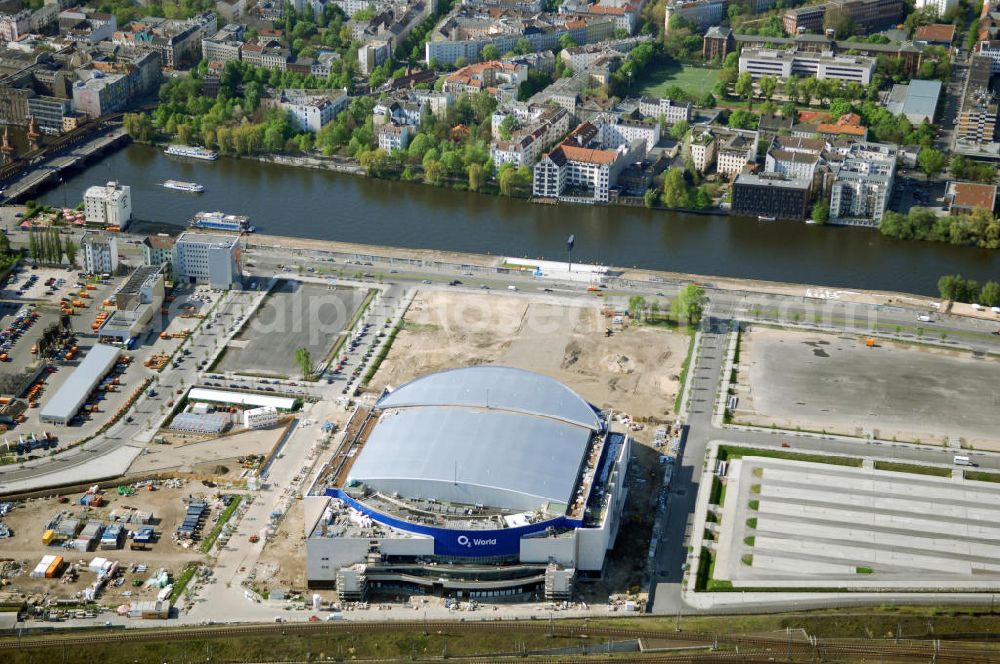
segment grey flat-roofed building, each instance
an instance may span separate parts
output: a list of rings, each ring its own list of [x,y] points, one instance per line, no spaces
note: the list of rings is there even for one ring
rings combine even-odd
[[[75,416],[92,391],[114,366],[119,356],[119,348],[98,343],[87,354],[81,363],[57,391],[51,395],[39,414],[42,422],[65,425]]]
[[[379,409],[402,408],[418,406],[460,406],[509,411],[555,419],[596,431],[602,429],[601,419],[590,404],[560,382],[546,376],[525,370],[500,366],[479,366],[439,372],[413,380],[381,398],[375,406]]]
[[[213,288],[228,289],[240,283],[240,273],[239,258],[240,252],[239,235],[235,234],[185,232],[178,239],[175,246],[177,261],[176,272],[181,279],[191,282],[206,283]]]
[[[734,181],[732,192],[732,213],[742,215],[772,217],[779,219],[801,220],[805,217],[810,194],[811,180],[803,178],[789,178],[776,174],[764,174],[760,175],[740,173]]]
[[[921,80],[913,80],[908,84],[897,84],[893,86],[886,102],[886,108],[893,114],[903,114],[911,123],[919,124],[926,120],[933,123],[941,91],[942,85],[941,81]]]

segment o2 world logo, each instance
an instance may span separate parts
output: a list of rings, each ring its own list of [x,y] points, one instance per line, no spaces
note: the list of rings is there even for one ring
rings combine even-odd
[[[496,539],[469,538],[467,535],[459,535],[456,542],[461,546],[471,548],[474,546],[494,546],[498,543]]]

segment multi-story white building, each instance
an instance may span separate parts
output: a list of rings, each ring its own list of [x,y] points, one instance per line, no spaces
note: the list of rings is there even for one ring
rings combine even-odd
[[[379,148],[389,152],[407,150],[410,138],[416,133],[416,127],[409,124],[402,124],[394,122],[389,122],[379,126],[377,130]]]
[[[527,128],[514,131],[510,140],[495,139],[491,144],[491,158],[497,166],[507,162],[517,167],[535,164],[542,152],[563,136],[569,130],[569,113],[561,107],[546,108]]]
[[[942,16],[954,7],[958,6],[958,0],[916,0],[915,5],[915,9],[934,9],[938,16]]]
[[[729,135],[722,141],[717,150],[717,161],[716,168],[719,175],[734,176],[744,171],[746,164],[756,162],[759,139],[757,131],[741,130],[728,130]]]
[[[113,180],[104,186],[91,186],[84,193],[85,218],[88,223],[99,224],[106,227],[116,227],[121,230],[126,229],[131,219],[132,209],[130,186],[123,186]]]
[[[641,116],[654,118],[658,120],[662,118],[665,123],[672,124],[681,121],[691,121],[691,102],[677,102],[664,98],[640,97],[638,109]]]
[[[897,148],[891,145],[876,143],[859,142],[851,145],[844,160],[835,168],[836,176],[831,189],[830,210],[830,222],[839,224],[877,227],[880,223],[892,193],[897,157]]]
[[[866,85],[870,82],[876,67],[876,58],[862,56],[834,55],[831,51],[821,52],[800,51],[795,48],[784,50],[760,48],[745,48],[740,52],[739,67],[740,73],[748,72],[756,79],[766,75],[774,76],[780,79],[786,79],[792,75],[809,78],[851,81]]]
[[[178,277],[191,283],[205,283],[213,288],[228,289],[241,283],[240,260],[241,253],[239,239],[239,235],[233,234],[184,232],[176,241],[177,273]]]
[[[613,149],[623,145],[629,145],[637,141],[643,141],[644,147],[642,155],[643,159],[649,151],[659,143],[660,137],[660,123],[655,121],[648,122],[614,116],[602,118],[598,125],[601,132],[600,139],[605,148]]]
[[[813,181],[816,175],[818,167],[822,160],[822,154],[826,146],[825,140],[786,136],[775,136],[765,158],[765,172],[779,174],[791,179],[806,179]]]
[[[92,274],[116,274],[119,264],[116,234],[103,231],[87,231],[81,239],[80,245],[83,268],[85,272]]]
[[[345,90],[330,90],[326,91],[306,90],[289,90],[282,90],[279,96],[274,100],[274,105],[288,112],[297,129],[315,133],[335,118],[347,105],[349,100]]]
[[[705,130],[700,132],[695,132],[690,141],[689,148],[691,158],[697,171],[701,173],[706,172],[711,165],[714,164],[717,141],[715,136],[709,130]]]
[[[250,409],[243,411],[243,423],[245,428],[252,429],[260,429],[270,427],[277,423],[278,419],[278,413],[275,407],[271,406],[263,406],[256,408]]]
[[[388,41],[382,40],[374,40],[359,47],[358,52],[358,57],[359,71],[362,75],[366,76],[370,75],[375,68],[383,64],[391,56],[391,47]]]

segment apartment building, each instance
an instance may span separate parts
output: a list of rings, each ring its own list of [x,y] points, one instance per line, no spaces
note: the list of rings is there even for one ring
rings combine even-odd
[[[213,288],[228,289],[241,283],[239,234],[232,234],[185,232],[177,240],[175,249],[177,260],[176,272],[179,278],[192,283],[204,283]]]
[[[280,91],[276,97],[267,101],[267,106],[279,108],[289,113],[292,122],[296,128],[303,131],[318,132],[348,106],[349,99],[346,90],[312,90],[286,89]]]
[[[130,187],[121,185],[115,181],[111,181],[103,186],[91,186],[84,193],[84,208],[86,222],[107,227],[116,227],[120,230],[125,230],[131,220],[132,206]]]
[[[457,96],[463,93],[476,94],[484,89],[501,101],[516,99],[517,90],[520,84],[527,79],[528,70],[526,66],[507,62],[493,61],[471,64],[458,70],[447,77],[443,85],[443,91]]]
[[[32,11],[28,8],[15,13],[8,13],[0,14],[0,42],[4,43],[16,40],[22,36],[28,34],[31,28],[31,23]]]
[[[460,57],[472,62],[478,61],[483,48],[490,43],[501,53],[513,52],[521,39],[527,40],[534,52],[560,49],[560,40],[567,36],[579,45],[611,40],[614,36],[616,22],[613,17],[524,13],[515,10],[489,11],[470,3],[463,3],[443,18],[430,34],[425,46],[425,61],[435,60],[443,64],[454,64]]]
[[[627,165],[640,159],[644,147],[640,145],[620,146],[615,150],[603,148],[600,143],[600,128],[590,123],[582,123],[556,148],[542,157],[534,167],[533,196],[585,203],[607,203],[610,199],[611,187],[615,186],[618,176]]]
[[[542,152],[558,140],[569,131],[569,113],[561,107],[546,108],[546,109],[533,117],[531,122],[527,127],[513,131],[510,140],[504,141],[498,137],[491,142],[491,158],[497,166],[507,162],[517,167],[535,164],[540,157]]]
[[[645,158],[649,151],[659,143],[661,134],[659,122],[654,121],[650,122],[628,118],[617,115],[607,115],[597,121],[601,132],[600,139],[605,148],[614,149],[622,145],[629,145],[641,141],[643,146],[641,157]]]
[[[842,162],[834,164],[835,178],[831,189],[830,208],[830,222],[838,224],[877,227],[880,223],[889,201],[892,191],[897,160],[897,147],[886,144],[859,142],[850,146]]]
[[[805,179],[813,183],[817,175],[817,170],[822,161],[823,152],[826,148],[825,140],[787,136],[775,136],[765,157],[764,171],[792,179]]]
[[[147,236],[142,243],[144,263],[147,266],[158,266],[168,264],[167,276],[173,281],[176,277],[175,271],[177,262],[176,255],[176,238],[168,234],[160,234]]]
[[[225,63],[232,61],[240,61],[242,57],[242,50],[246,29],[245,24],[231,23],[218,30],[213,36],[203,38],[201,44],[203,59],[213,62]]]
[[[716,165],[717,172],[721,175],[732,177],[744,171],[748,163],[756,163],[759,140],[758,132],[750,130],[740,130],[728,129],[720,131],[720,141],[717,148]]]
[[[774,76],[780,79],[786,79],[794,74],[800,77],[849,81],[867,85],[875,72],[876,62],[874,58],[862,56],[836,55],[829,51],[818,53],[800,50],[796,48],[785,50],[762,48],[744,48],[741,52],[739,60],[739,73],[748,72],[756,79],[766,75]]]
[[[694,132],[689,143],[689,152],[695,168],[700,173],[705,173],[715,162],[715,155],[717,144],[716,138],[710,130],[703,130]]]
[[[103,231],[86,231],[80,241],[80,251],[83,269],[86,273],[95,274],[117,274],[119,264],[116,234]]]
[[[380,125],[377,130],[378,147],[390,153],[396,151],[407,150],[410,138],[416,133],[416,126],[409,124],[400,123],[392,121],[387,123]]]
[[[359,71],[362,75],[366,76],[370,75],[375,68],[381,65],[391,57],[391,46],[389,42],[384,40],[374,40],[359,47],[358,52],[358,57]]]
[[[692,106],[691,102],[677,102],[664,98],[656,98],[643,96],[639,98],[638,109],[639,113],[644,117],[661,120],[667,124],[673,124],[680,121],[691,121]]]

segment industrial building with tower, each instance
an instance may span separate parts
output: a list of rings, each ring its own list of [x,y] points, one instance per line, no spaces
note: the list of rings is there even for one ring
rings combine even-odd
[[[600,576],[607,552],[614,544],[627,492],[625,485],[632,439],[609,429],[610,417],[554,379],[529,371],[499,366],[479,366],[432,373],[383,394],[372,406],[359,408],[348,423],[343,442],[306,497],[307,579],[312,588],[336,587],[342,599],[361,599],[370,591],[414,590],[465,597],[500,597],[538,593],[552,599],[570,598],[576,576]]]

